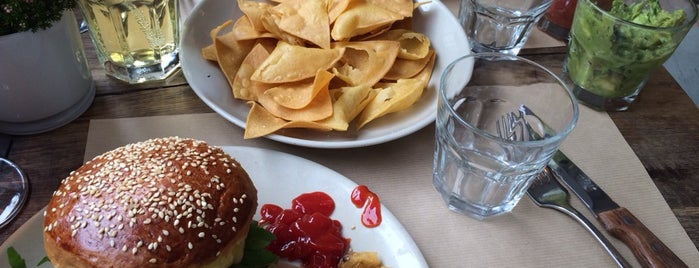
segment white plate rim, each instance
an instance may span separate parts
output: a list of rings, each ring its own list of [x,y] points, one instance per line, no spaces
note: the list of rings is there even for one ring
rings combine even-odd
[[[429,267],[420,250],[410,235],[395,216],[382,204],[382,214],[383,220],[380,226],[375,228],[368,228],[361,226],[360,215],[362,209],[355,208],[350,199],[351,190],[358,185],[355,182],[335,171],[317,163],[295,155],[268,149],[240,146],[219,146],[226,152],[238,160],[249,174],[258,189],[258,211],[254,217],[259,220],[259,208],[266,203],[274,203],[286,208],[291,201],[290,197],[295,197],[302,193],[314,191],[324,191],[332,196],[336,204],[336,211],[330,217],[340,220],[343,225],[343,236],[353,239],[351,245],[353,250],[366,251],[377,251],[380,257],[388,267]],[[44,208],[33,216],[5,241],[0,247],[0,266],[7,264],[6,248],[13,246],[27,262],[28,267],[33,267],[39,260],[45,256],[42,237],[43,216]],[[299,177],[310,174],[317,174],[322,176],[314,183],[307,179],[296,181]],[[285,185],[285,192],[273,192],[267,188]],[[376,249],[371,247],[378,244],[384,244],[389,250]],[[274,168],[269,167],[270,163],[276,163],[281,166]],[[387,238],[398,239],[393,241],[384,240],[380,238]],[[338,198],[342,198],[337,193],[347,198],[344,202]],[[286,200],[287,204],[280,204],[281,199]],[[38,243],[25,242],[39,240]],[[273,176],[274,180],[266,176]],[[287,167],[296,167],[291,170]]]
[[[465,34],[451,11],[440,0],[434,0],[429,3],[419,6],[414,13],[416,31],[422,32],[429,36],[437,53],[437,60],[434,71],[427,88],[420,100],[409,109],[380,118],[358,131],[321,133],[309,130],[283,130],[279,133],[265,136],[266,138],[283,143],[305,147],[334,149],[339,148],[354,148],[374,145],[398,139],[413,133],[434,122],[436,117],[437,91],[441,74],[449,63],[459,57],[470,53],[470,47]],[[235,1],[224,2],[231,4],[232,8],[222,8],[221,0],[202,0],[192,11],[184,23],[180,41],[180,58],[184,75],[197,96],[214,111],[232,123],[244,129],[246,116],[234,114],[230,110],[233,105],[245,105],[245,109],[249,109],[244,101],[233,99],[231,93],[221,93],[231,97],[215,98],[208,96],[210,90],[220,90],[219,87],[230,89],[218,67],[214,63],[208,62],[201,57],[200,49],[211,41],[198,39],[208,38],[209,30],[241,12],[235,7]],[[217,19],[221,12],[233,14],[218,21],[210,21]],[[302,138],[298,135],[307,135],[312,138]],[[208,26],[196,28],[201,24]],[[430,23],[420,23],[424,20]],[[211,87],[211,82],[217,83]],[[455,29],[450,31],[445,28]]]

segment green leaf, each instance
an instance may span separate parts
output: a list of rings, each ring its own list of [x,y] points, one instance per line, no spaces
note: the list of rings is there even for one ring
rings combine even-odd
[[[42,258],[39,262],[38,264],[37,262],[37,266],[41,266],[43,264],[47,262],[50,262],[49,258],[46,256]]]
[[[257,221],[253,221],[251,225],[250,230],[246,239],[246,244],[245,249],[264,249],[269,243],[275,239],[275,235],[263,228],[258,225]]]
[[[11,268],[27,268],[26,263],[25,261],[16,250],[12,247],[8,247],[7,251],[8,261]]]
[[[245,254],[243,260],[235,268],[258,268],[267,267],[278,260],[278,256],[266,250],[245,250]]]
[[[275,238],[274,234],[259,226],[258,221],[252,221],[245,244],[244,255],[240,263],[232,266],[232,268],[258,268],[267,267],[278,260],[279,257],[264,248]]]

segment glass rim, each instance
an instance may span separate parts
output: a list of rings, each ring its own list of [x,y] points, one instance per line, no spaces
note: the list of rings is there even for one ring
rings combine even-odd
[[[516,15],[506,16],[511,19],[533,17],[543,15],[548,8],[552,5],[553,1],[541,1],[540,3],[531,7],[526,9],[524,8],[504,8],[509,11],[510,11],[514,14],[518,12],[522,14],[515,16]],[[480,4],[481,0],[467,0],[474,5],[478,5],[487,8],[493,8],[497,7],[497,4],[485,5]]]
[[[18,165],[6,158],[0,156],[0,164],[4,163],[6,165],[13,170],[19,177],[21,181],[21,190],[15,194],[15,197],[11,201],[11,207],[5,207],[0,215],[0,229],[2,229],[13,221],[22,209],[28,198],[29,194],[29,182],[26,174]]]
[[[495,52],[483,52],[479,53],[472,53],[459,57],[448,65],[444,70],[440,78],[439,93],[440,101],[446,104],[449,102],[444,90],[447,73],[453,69],[456,65],[465,60],[471,58],[475,60],[477,58],[496,58],[499,60],[510,60],[521,61],[533,66],[543,71],[554,79],[566,92],[572,108],[572,115],[566,127],[552,135],[547,135],[540,139],[523,141],[511,140],[505,139],[475,126],[467,122],[460,116],[459,116],[451,105],[445,105],[449,113],[457,120],[459,124],[463,125],[479,135],[499,142],[500,143],[527,146],[539,146],[552,143],[557,142],[563,139],[571,133],[576,125],[579,118],[579,107],[577,99],[571,89],[561,78],[544,66],[533,61],[519,56]]]
[[[611,14],[597,5],[596,1],[590,0],[580,0],[583,1],[589,2],[594,9],[599,12],[606,16],[611,18],[615,21],[635,27],[641,28],[649,30],[664,30],[679,29],[688,28],[692,26],[696,22],[699,17],[699,10],[698,6],[694,2],[694,0],[679,0],[681,1],[685,1],[689,3],[690,8],[693,12],[693,16],[681,24],[676,26],[666,27],[661,27],[653,26],[642,24],[637,23],[620,18]]]

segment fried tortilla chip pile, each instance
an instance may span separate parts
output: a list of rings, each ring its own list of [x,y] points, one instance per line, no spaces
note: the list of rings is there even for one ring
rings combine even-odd
[[[412,31],[412,13],[417,4],[409,0],[281,0],[274,2],[264,2],[237,0],[238,6],[244,15],[235,21],[229,20],[211,31],[212,44],[201,51],[205,59],[217,62],[229,83],[235,98],[248,101],[251,106],[247,119],[244,139],[263,136],[284,128],[305,128],[326,131],[347,131],[353,119],[357,129],[382,116],[408,108],[419,99],[430,78],[435,60],[435,52],[430,47],[430,39],[423,34]]]

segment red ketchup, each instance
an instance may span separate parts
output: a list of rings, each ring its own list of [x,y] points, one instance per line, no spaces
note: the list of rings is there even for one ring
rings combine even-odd
[[[285,209],[273,204],[264,204],[260,210],[262,226],[277,237],[267,246],[267,250],[282,258],[286,258],[291,261],[301,260],[304,267],[337,267],[342,257],[349,248],[349,240],[341,236],[342,224],[328,216],[335,210],[335,203],[330,196],[322,192],[304,193],[292,200],[292,205],[290,209]]]
[[[358,208],[364,207],[361,217],[361,221],[364,226],[371,228],[379,226],[382,220],[381,211],[381,206],[379,198],[376,194],[369,190],[367,186],[359,185],[352,191],[351,196],[351,200],[354,205]]]

